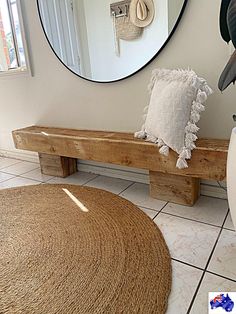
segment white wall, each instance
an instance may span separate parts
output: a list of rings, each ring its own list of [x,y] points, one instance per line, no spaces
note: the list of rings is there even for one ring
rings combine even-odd
[[[115,37],[114,33],[113,20],[110,14],[110,4],[114,2],[114,0],[106,0],[88,1],[84,0],[84,4],[86,20],[86,24],[88,37],[88,45],[93,79],[100,81],[104,81],[115,80],[128,75],[144,65],[153,57],[168,37],[168,0],[154,0],[156,9],[155,16],[153,22],[143,30],[142,35],[136,39],[128,41],[122,39],[119,41],[120,45],[120,55],[117,57],[115,50]],[[117,21],[121,20],[117,17]],[[156,37],[156,41],[152,39]]]
[[[168,17],[169,23],[168,23],[169,28],[169,32],[171,32],[175,24],[178,17],[178,13],[179,13],[183,5],[183,0],[168,0]]]
[[[207,109],[200,122],[201,130],[201,136],[228,138],[233,124],[231,116],[236,110],[236,87],[232,86],[222,94],[217,89],[218,78],[229,56],[227,46],[221,39],[218,30],[218,16],[220,4],[220,0],[190,0],[180,25],[170,42],[154,62],[136,75],[128,79],[116,83],[102,84],[88,82],[70,73],[55,57],[44,37],[39,20],[36,8],[36,1],[28,0],[23,0],[27,11],[26,18],[28,26],[30,47],[34,77],[12,77],[0,78],[0,149],[14,150],[11,134],[13,129],[35,124],[64,127],[121,131],[134,131],[140,128],[142,121],[142,110],[148,102],[147,86],[152,69],[159,67],[177,68],[189,66],[206,78],[214,89],[216,93],[208,100]]]

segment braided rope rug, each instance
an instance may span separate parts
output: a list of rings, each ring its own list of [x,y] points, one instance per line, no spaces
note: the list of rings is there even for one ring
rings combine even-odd
[[[165,313],[171,286],[171,264],[168,249],[161,233],[154,223],[139,209],[128,201],[111,193],[98,189],[68,185],[38,185],[11,189],[0,191],[0,313],[9,314],[34,314],[107,313],[111,314],[120,313]]]

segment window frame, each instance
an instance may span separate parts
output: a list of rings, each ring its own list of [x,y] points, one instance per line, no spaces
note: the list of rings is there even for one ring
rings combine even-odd
[[[23,67],[19,67],[14,69],[10,69],[7,71],[0,71],[0,78],[12,76],[19,76],[17,75],[24,76],[32,76],[32,75],[29,58],[28,48],[26,35],[25,30],[25,25],[22,12],[22,8],[21,1],[19,0],[15,0],[16,2],[17,9],[19,20],[20,27],[22,40],[24,51],[25,61],[26,65]]]

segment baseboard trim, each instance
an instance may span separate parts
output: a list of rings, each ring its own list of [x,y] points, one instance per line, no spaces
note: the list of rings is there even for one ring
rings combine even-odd
[[[15,159],[32,162],[39,162],[38,155],[37,153],[31,152],[27,152],[19,150],[20,151],[10,150],[6,150],[0,149],[0,157],[12,158]]]
[[[140,169],[118,166],[119,165],[108,164],[90,161],[78,160],[78,170],[81,171],[93,173],[100,175],[103,175],[141,183],[149,184],[149,178],[148,171]],[[215,197],[223,199],[227,199],[227,193],[224,189],[219,186],[217,182],[211,181],[201,180],[201,195]],[[34,162],[38,162],[38,154],[33,152],[28,152],[17,150],[6,150],[0,149],[0,156],[5,157],[12,158],[20,160]],[[222,185],[225,186],[225,184]]]
[[[140,172],[132,171],[125,170],[120,168],[103,166],[104,165],[97,165],[99,164],[88,162],[90,163],[86,163],[86,161],[79,161],[78,164],[78,170],[81,171],[94,173],[100,175],[101,175],[118,178],[126,180],[133,181],[141,183],[149,184],[149,177],[148,173],[144,173]]]
[[[214,197],[228,200],[227,193],[222,187],[214,185],[210,185],[202,183],[201,184],[201,195]]]

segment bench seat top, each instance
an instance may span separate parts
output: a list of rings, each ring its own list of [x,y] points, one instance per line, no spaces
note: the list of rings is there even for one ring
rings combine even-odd
[[[29,127],[13,131],[13,137],[16,148],[41,153],[74,158],[97,161],[144,169],[165,173],[174,174],[212,180],[223,180],[226,176],[226,165],[229,140],[219,139],[205,139],[207,138],[198,139],[196,143],[197,147],[192,153],[192,158],[188,161],[189,167],[186,169],[176,169],[177,154],[171,150],[168,157],[161,155],[158,150],[156,144],[148,142],[144,140],[135,138],[133,133],[120,132],[100,131],[81,130],[40,126],[31,126]]]
[[[128,132],[117,132],[105,131],[85,130],[62,128],[51,127],[37,126],[31,126],[25,128],[13,131],[13,132],[18,133],[45,135],[66,138],[66,137],[73,138],[92,140],[106,140],[138,143],[140,145],[152,145],[156,146],[156,144],[149,142],[145,141],[141,139],[134,138],[134,133]],[[196,150],[202,150],[217,151],[228,152],[229,140],[221,139],[200,138],[196,142],[197,147]]]

